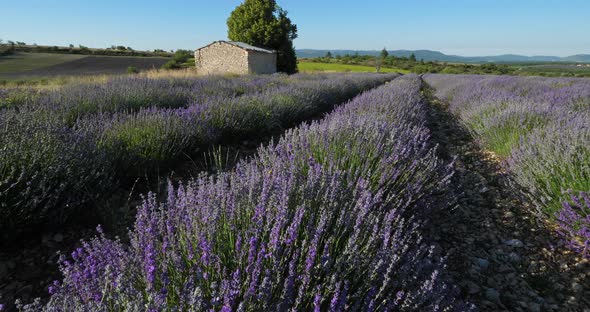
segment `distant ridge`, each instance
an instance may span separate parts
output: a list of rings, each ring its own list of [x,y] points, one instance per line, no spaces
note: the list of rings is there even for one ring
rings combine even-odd
[[[481,56],[469,57],[454,55],[448,55],[438,51],[426,50],[393,50],[388,51],[390,55],[394,55],[400,57],[409,57],[413,52],[418,60],[422,59],[426,61],[455,62],[464,63],[485,63],[489,62],[504,63],[535,62],[567,62],[590,63],[590,54],[581,54],[564,57],[550,56],[527,56],[511,54],[498,55],[494,56]],[[326,50],[304,49],[297,49],[296,52],[298,58],[309,58],[325,56],[328,51],[335,56],[348,54],[353,55],[357,53],[360,55],[378,55],[382,51],[375,50]]]

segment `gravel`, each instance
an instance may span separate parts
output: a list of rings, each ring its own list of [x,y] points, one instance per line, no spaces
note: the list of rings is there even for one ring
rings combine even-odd
[[[425,93],[431,102],[430,121],[429,125],[433,138],[439,145],[439,155],[448,160],[455,158],[455,174],[452,179],[456,208],[450,211],[431,216],[438,224],[431,229],[436,244],[449,253],[448,267],[449,273],[462,288],[463,299],[473,303],[482,311],[590,311],[590,274],[586,262],[565,248],[551,224],[536,218],[534,207],[513,185],[499,158],[491,152],[483,151],[469,133],[438,99],[431,97],[427,89]]]

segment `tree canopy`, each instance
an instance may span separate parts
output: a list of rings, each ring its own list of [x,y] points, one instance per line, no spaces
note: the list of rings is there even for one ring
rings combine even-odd
[[[277,67],[278,71],[289,73],[293,73],[297,72],[297,63],[293,41],[297,36],[297,27],[287,16],[287,12],[277,5],[275,0],[246,0],[241,5],[237,6],[231,14],[227,21],[228,29],[228,38],[233,41],[241,41],[256,46],[272,49],[277,51]]]

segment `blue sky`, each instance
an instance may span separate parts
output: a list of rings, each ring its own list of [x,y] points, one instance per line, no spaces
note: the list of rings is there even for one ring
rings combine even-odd
[[[295,40],[296,48],[365,50],[372,49],[427,49],[467,56],[512,53],[530,55],[554,55],[563,56],[583,53],[590,54],[590,0],[425,0],[421,1],[373,0],[356,1],[342,0],[277,0],[278,4],[288,11],[291,18],[299,27],[299,38]],[[48,45],[80,44],[91,47],[107,47],[111,45],[124,45],[139,49],[193,49],[215,40],[226,39],[227,31],[225,22],[230,13],[241,1],[237,0],[182,1],[176,0],[116,0],[75,1],[67,0],[0,0],[0,39]]]

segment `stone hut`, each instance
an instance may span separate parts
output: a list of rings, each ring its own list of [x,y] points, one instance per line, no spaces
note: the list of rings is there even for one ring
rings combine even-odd
[[[276,72],[276,63],[277,55],[275,51],[253,46],[242,42],[226,41],[217,41],[196,50],[194,54],[197,71],[201,74],[223,74],[227,73],[240,74],[270,74]]]

